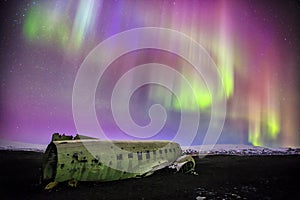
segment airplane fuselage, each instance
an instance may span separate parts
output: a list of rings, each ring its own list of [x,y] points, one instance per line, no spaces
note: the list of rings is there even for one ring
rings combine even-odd
[[[155,171],[165,167],[169,165],[182,155],[182,151],[178,143],[167,141],[143,141],[139,140],[127,141],[104,141],[97,139],[80,139],[78,140],[70,140],[52,141],[48,146],[44,155],[43,168],[43,179],[58,182],[68,181],[72,180],[79,181],[110,181],[138,177],[142,177],[150,175]]]

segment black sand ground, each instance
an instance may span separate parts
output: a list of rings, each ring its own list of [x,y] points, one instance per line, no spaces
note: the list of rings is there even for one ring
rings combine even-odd
[[[200,160],[196,159],[198,176],[183,174],[175,174],[168,170],[161,170],[149,177],[138,179],[129,179],[121,181],[98,183],[80,183],[77,188],[70,188],[64,183],[59,184],[56,188],[51,191],[43,191],[44,184],[40,184],[41,174],[41,165],[42,153],[33,152],[11,151],[0,151],[0,199],[194,199],[204,197],[207,199],[300,199],[300,155],[280,156],[208,156]]]

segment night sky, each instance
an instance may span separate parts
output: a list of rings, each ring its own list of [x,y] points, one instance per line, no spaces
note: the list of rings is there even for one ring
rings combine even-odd
[[[112,92],[118,80],[136,66],[151,63],[160,63],[171,67],[188,80],[197,98],[193,101],[182,81],[176,79],[173,75],[167,76],[158,69],[148,69],[147,73],[131,76],[132,83],[137,80],[156,79],[171,82],[173,86],[179,88],[176,96],[168,88],[155,84],[144,85],[132,94],[129,105],[121,102],[115,110],[129,108],[132,119],[139,125],[144,126],[150,123],[148,112],[152,104],[161,104],[165,109],[167,116],[163,129],[148,139],[173,139],[179,126],[181,114],[187,113],[188,117],[193,118],[197,109],[201,114],[197,133],[192,144],[202,144],[210,122],[212,99],[218,100],[223,95],[226,101],[226,119],[218,143],[240,143],[264,146],[300,146],[300,98],[299,94],[300,84],[300,1],[294,0],[271,1],[249,0],[214,1],[210,0],[198,1],[148,1],[78,0],[28,1],[0,0],[1,30],[0,36],[1,88],[0,111],[1,122],[0,127],[0,139],[34,143],[49,143],[52,133],[57,132],[74,135],[79,132],[97,137],[97,131],[92,128],[83,133],[75,125],[72,107],[74,83],[83,62],[94,48],[111,36],[133,28],[152,27],[171,29],[184,34],[201,45],[217,66],[223,84],[221,87],[216,79],[216,86],[224,89],[221,95],[210,93],[205,85],[205,80],[196,78],[197,74],[189,62],[173,53],[156,49],[143,49],[130,52],[119,57],[111,63],[99,81],[95,95],[95,109],[98,120],[108,138],[115,139],[140,139],[121,130],[115,122],[111,109]],[[175,49],[182,49],[180,42],[168,45],[168,37],[157,35],[158,43],[171,46]],[[129,44],[118,43],[107,49],[107,55],[114,54],[113,50]],[[131,37],[128,43],[143,44],[142,36]],[[178,142],[186,145],[187,141],[181,138]],[[126,95],[122,93],[118,96],[123,100]],[[96,59],[104,60],[105,54]],[[134,87],[128,84],[128,91]],[[186,128],[186,135],[191,134]],[[218,116],[221,111],[215,110]]]

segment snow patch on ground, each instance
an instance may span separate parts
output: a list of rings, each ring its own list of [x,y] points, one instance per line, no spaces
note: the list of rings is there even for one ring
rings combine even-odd
[[[185,154],[195,154],[220,155],[289,155],[300,154],[300,148],[271,148],[254,146],[250,145],[238,144],[218,144],[214,146],[210,145],[190,146],[191,147],[183,146],[182,149]]]
[[[196,197],[196,200],[213,199],[259,199],[261,198],[257,188],[253,186],[243,185],[238,185],[231,188],[223,187],[222,186],[216,189],[211,189],[200,187],[202,188],[197,188],[196,191],[199,196]],[[266,197],[263,199],[271,199],[271,197]]]
[[[4,150],[19,151],[27,151],[44,152],[46,149],[47,145],[43,144],[39,144],[25,143],[13,141],[4,140],[0,140],[0,150]]]

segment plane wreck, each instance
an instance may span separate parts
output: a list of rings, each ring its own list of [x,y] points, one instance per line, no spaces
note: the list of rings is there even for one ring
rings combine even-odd
[[[185,173],[194,173],[195,162],[191,155],[182,155],[182,151],[179,144],[174,142],[161,140],[157,141],[138,140],[124,141],[108,141],[77,135],[76,137],[61,135],[56,133],[52,135],[52,140],[48,146],[44,154],[42,171],[43,181],[51,181],[44,189],[51,189],[56,186],[59,182],[63,182],[68,181],[68,185],[75,187],[78,181],[111,181],[132,178],[139,178],[151,175],[156,171],[169,166],[172,168]]]

